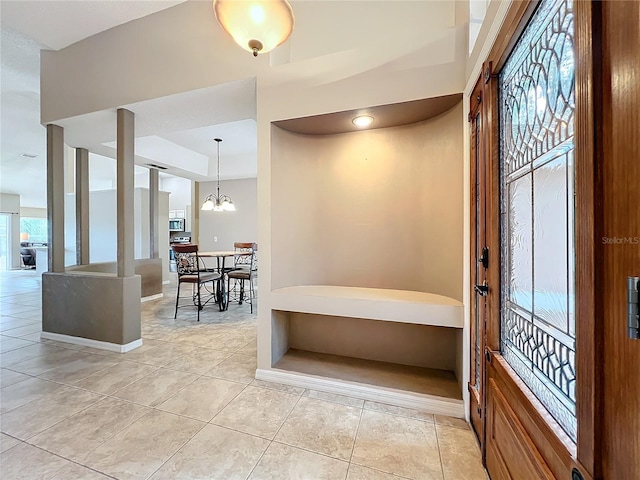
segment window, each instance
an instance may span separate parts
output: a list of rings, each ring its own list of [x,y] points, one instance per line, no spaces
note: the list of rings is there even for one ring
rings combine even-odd
[[[571,0],[550,0],[541,3],[504,66],[499,79],[500,114],[501,222],[501,248],[503,285],[501,303],[501,348],[503,356],[572,439],[576,439],[575,396],[575,325],[574,144],[574,122],[575,102],[573,5]]]
[[[21,241],[26,241],[32,243],[47,243],[48,239],[48,223],[46,218],[40,218],[20,217],[20,234]]]

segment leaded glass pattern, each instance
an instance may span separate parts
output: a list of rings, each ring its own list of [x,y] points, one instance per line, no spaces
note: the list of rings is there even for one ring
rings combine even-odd
[[[574,287],[575,283],[574,204],[574,118],[575,108],[574,21],[572,0],[543,0],[540,4],[504,66],[499,79],[500,113],[501,225],[502,290],[501,295],[501,345],[502,355],[571,438],[576,439],[575,396],[575,328]]]

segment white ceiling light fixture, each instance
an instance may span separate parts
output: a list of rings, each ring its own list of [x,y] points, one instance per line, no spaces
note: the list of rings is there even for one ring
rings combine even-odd
[[[220,144],[223,140],[219,138],[214,139],[217,143],[217,189],[216,194],[209,194],[206,198],[202,205],[201,210],[208,211],[236,211],[236,208],[229,196],[220,193]]]
[[[352,121],[352,123],[356,126],[360,128],[364,128],[367,127],[373,123],[374,119],[372,116],[368,115],[362,115],[355,117]]]
[[[213,6],[216,18],[226,32],[244,49],[253,53],[255,58],[259,53],[267,53],[287,40],[293,31],[294,23],[293,11],[287,0],[213,0]]]

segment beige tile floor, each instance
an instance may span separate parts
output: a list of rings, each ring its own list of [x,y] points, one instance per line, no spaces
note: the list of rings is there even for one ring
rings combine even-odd
[[[256,316],[249,314],[248,306],[231,305],[225,314],[208,307],[197,324],[193,308],[181,309],[178,320],[173,320],[174,287],[166,286],[164,299],[143,303],[143,347],[124,355],[64,343],[40,340],[40,282],[34,271],[0,272],[0,479],[107,479],[324,480],[486,480],[475,439],[466,422],[358,399],[255,380],[256,356]]]

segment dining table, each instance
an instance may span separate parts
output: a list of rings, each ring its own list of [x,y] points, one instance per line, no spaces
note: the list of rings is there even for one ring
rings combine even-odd
[[[239,256],[250,256],[251,252],[244,251],[228,250],[224,250],[220,251],[206,251],[198,252],[198,256],[204,259],[207,258],[216,258],[216,271],[220,273],[226,273],[228,270],[225,263],[227,258]]]
[[[220,251],[199,251],[198,256],[204,260],[206,266],[206,258],[216,258],[216,268],[211,268],[207,267],[207,271],[214,271],[222,274],[218,288],[215,291],[216,301],[220,307],[220,311],[227,310],[229,301],[228,294],[225,287],[224,276],[228,271],[233,270],[233,266],[229,267],[226,267],[226,258],[234,258],[237,256],[250,256],[252,252],[233,250],[222,250]]]

